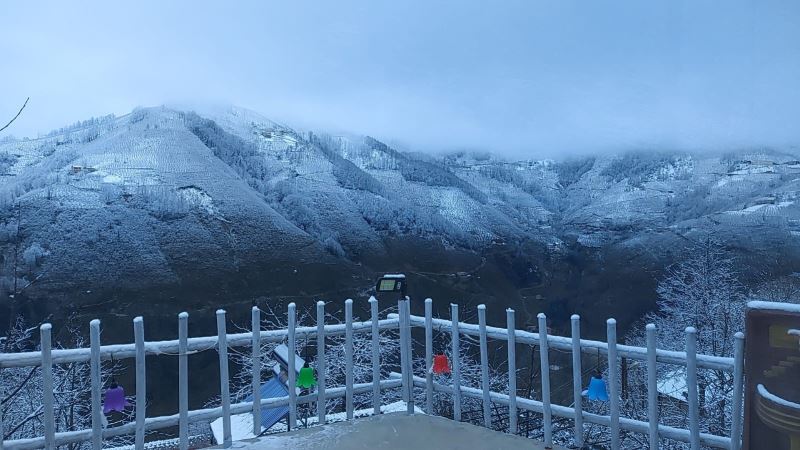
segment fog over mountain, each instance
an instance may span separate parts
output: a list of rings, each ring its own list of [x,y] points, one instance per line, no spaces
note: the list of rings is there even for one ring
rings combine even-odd
[[[30,137],[85,117],[127,113],[136,106],[186,102],[238,104],[300,129],[365,134],[418,151],[484,150],[521,158],[647,149],[693,151],[798,146],[800,133],[795,125],[800,109],[800,4],[789,1],[661,1],[644,4],[631,1],[504,2],[502,7],[481,2],[397,2],[386,4],[350,1],[306,4],[238,2],[234,5],[188,2],[88,3],[81,7],[55,0],[44,6],[19,1],[0,6],[0,49],[4,70],[0,71],[0,117],[11,115],[27,95],[33,99],[12,133]]]
[[[656,279],[694,243],[713,236],[734,253],[747,286],[794,274],[797,266],[798,207],[800,84],[800,6],[792,2],[735,0],[722,6],[714,2],[511,2],[499,7],[460,2],[374,4],[354,1],[308,5],[243,2],[233,5],[187,2],[121,4],[93,3],[84,8],[55,1],[42,8],[22,3],[3,3],[0,18],[0,87],[0,118],[12,117],[27,96],[32,98],[18,120],[0,136],[0,240],[3,252],[0,289],[17,299],[9,304],[37,320],[52,312],[120,315],[140,313],[142,301],[160,318],[181,310],[249,303],[259,297],[304,302],[366,293],[378,272],[402,270],[415,277],[415,294],[523,307],[530,314],[545,310],[557,321],[590,308],[596,317],[616,316],[623,324],[654,308]]]
[[[300,132],[246,109],[234,107],[189,111],[157,106],[78,122],[36,139],[4,139],[0,145],[0,218],[4,268],[0,287],[18,300],[8,303],[35,317],[54,311],[91,311],[101,305],[105,313],[128,314],[145,304],[157,317],[172,317],[162,312],[249,302],[260,297],[297,299],[301,304],[316,299],[366,293],[380,272],[402,270],[416,278],[412,295],[427,295],[504,305],[520,305],[531,314],[545,309],[557,322],[578,310],[605,311],[626,322],[651,309],[655,300],[654,285],[664,267],[681,256],[694,243],[713,237],[735,252],[743,281],[752,285],[795,273],[800,253],[800,154],[786,150],[755,149],[723,152],[625,152],[557,161],[542,159],[512,159],[486,153],[457,152],[437,157],[399,150],[371,136]]]

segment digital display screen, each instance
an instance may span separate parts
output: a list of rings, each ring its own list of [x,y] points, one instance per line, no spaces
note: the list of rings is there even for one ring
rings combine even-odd
[[[397,287],[397,280],[389,279],[380,279],[378,287],[378,291],[386,292],[387,291],[395,291]]]

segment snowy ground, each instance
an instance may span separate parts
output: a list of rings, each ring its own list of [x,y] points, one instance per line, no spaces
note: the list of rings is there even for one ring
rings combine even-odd
[[[436,449],[441,450],[483,449],[502,450],[516,450],[520,448],[535,450],[546,448],[540,442],[438,417],[423,415],[408,416],[402,413],[394,413],[300,430],[288,433],[266,437],[251,441],[234,443],[233,448],[251,450],[276,450],[291,449],[316,450],[373,450],[377,449],[416,450]],[[555,446],[555,450],[563,449]]]

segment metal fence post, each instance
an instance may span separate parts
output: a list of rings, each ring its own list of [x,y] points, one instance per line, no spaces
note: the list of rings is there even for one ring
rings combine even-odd
[[[734,357],[733,380],[733,396],[731,433],[731,450],[739,450],[741,447],[741,436],[743,416],[743,407],[742,403],[743,391],[744,352],[745,340],[745,336],[742,332],[737,332],[734,337]]]
[[[452,366],[453,398],[453,413],[455,422],[461,421],[461,396],[460,373],[460,344],[459,329],[458,308],[458,304],[451,304],[451,310],[452,330],[451,334],[452,356],[453,361]]]
[[[398,328],[400,348],[400,363],[402,400],[408,403],[408,393],[406,367],[406,354],[405,347],[406,343],[405,336],[405,317],[403,305],[403,299],[399,299],[397,304],[398,312],[399,328]]]
[[[579,448],[583,448],[583,426],[582,403],[582,352],[581,345],[580,316],[576,314],[571,316],[572,367],[573,389],[573,398],[575,415],[574,430],[574,435],[575,445]]]
[[[409,297],[405,297],[403,304],[403,313],[405,317],[405,326],[406,330],[405,337],[406,342],[405,346],[406,356],[406,367],[404,371],[407,382],[408,391],[407,414],[409,415],[413,415],[415,411],[413,369],[413,346],[411,334],[410,305],[410,301]]]
[[[696,329],[692,327],[687,327],[685,331],[686,335],[686,347],[687,363],[686,367],[687,373],[687,384],[688,396],[690,443],[692,450],[700,450],[699,427],[699,405],[698,394],[697,371],[696,344]]]
[[[609,370],[609,375],[610,421],[611,446],[612,450],[618,450],[620,446],[619,403],[620,397],[618,381],[619,374],[617,346],[616,320],[610,317],[607,321],[608,364]]]
[[[516,343],[515,320],[515,311],[510,308],[506,310],[507,326],[507,343],[508,369],[509,421],[509,431],[512,435],[517,433],[518,423],[517,398],[517,381],[516,358]]]
[[[382,395],[381,392],[380,379],[381,375],[380,368],[380,343],[379,314],[379,309],[378,300],[372,295],[369,300],[370,305],[371,325],[371,345],[372,357],[371,363],[372,367],[373,409],[373,414],[378,416],[381,412]]]
[[[347,420],[352,420],[354,416],[353,395],[353,330],[352,326],[353,318],[353,300],[348,298],[345,302],[345,311],[346,333],[345,343],[346,373],[346,414]]]
[[[549,369],[550,371],[549,356],[549,348],[546,317],[544,313],[537,314],[540,345],[540,353],[542,392],[543,414],[544,440],[546,449],[552,447],[552,416]]]
[[[230,407],[229,372],[227,337],[226,326],[226,312],[222,309],[216,310],[216,316],[218,335],[218,346],[220,378],[220,389],[222,408],[223,430],[223,447],[227,448],[232,445]]]
[[[135,358],[136,374],[135,427],[135,448],[138,450],[144,450],[146,407],[146,372],[145,357],[146,359],[143,321],[143,317],[139,316],[133,319],[135,340],[136,360]]]
[[[651,450],[657,450],[659,447],[659,433],[658,429],[659,419],[659,411],[657,381],[657,354],[656,325],[651,323],[646,325],[647,361],[647,367],[648,405],[649,433],[649,445]]]
[[[323,425],[326,421],[326,401],[325,397],[326,385],[326,370],[325,347],[325,301],[318,301],[316,305],[317,327],[317,357],[316,366],[318,378],[317,395],[317,404],[318,424]]]
[[[179,388],[179,446],[180,450],[188,450],[189,445],[188,438],[188,340],[188,313],[182,311],[178,316],[179,328],[178,332],[179,342],[178,360],[179,362]]]
[[[101,369],[100,346],[100,322],[97,318],[90,322],[90,340],[91,354],[90,358],[91,402],[92,446],[93,450],[100,450],[102,447],[102,417],[101,394]]]
[[[477,306],[479,325],[479,335],[480,353],[481,371],[482,399],[484,426],[488,428],[492,427],[490,387],[489,383],[488,354],[488,347],[486,329],[486,308],[483,303]]]
[[[261,336],[260,331],[261,325],[260,310],[257,306],[253,306],[251,310],[251,384],[253,403],[252,409],[253,427],[253,432],[254,436],[258,436],[261,432]]]
[[[296,389],[296,377],[297,375],[296,362],[296,306],[293,302],[288,305],[287,313],[288,317],[287,321],[288,323],[288,353],[287,357],[288,369],[288,376],[287,383],[289,402],[289,429],[294,430],[297,426],[297,404],[296,400],[297,394]]]
[[[432,299],[428,298],[425,301],[425,349],[426,403],[426,413],[433,414],[433,374],[432,367],[433,351],[432,312]]]
[[[54,392],[52,362],[52,357],[51,324],[45,323],[40,326],[40,331],[42,362],[42,386],[44,427],[45,449],[50,450],[55,449],[55,429],[54,406]]]

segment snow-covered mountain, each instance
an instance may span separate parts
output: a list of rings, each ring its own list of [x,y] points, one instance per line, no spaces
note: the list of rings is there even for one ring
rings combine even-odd
[[[158,107],[138,109],[123,117],[107,117],[81,122],[36,139],[0,141],[0,192],[5,289],[13,293],[32,282],[27,295],[52,295],[56,292],[137,289],[144,285],[186,289],[263,287],[312,296],[367,282],[375,272],[395,267],[427,273],[472,274],[489,264],[519,289],[538,286],[574,254],[590,255],[588,259],[623,253],[657,260],[668,256],[692,236],[714,234],[757,260],[767,254],[773,263],[800,253],[800,155],[763,150],[717,154],[665,152],[635,152],[553,161],[512,161],[488,154],[463,153],[434,156],[399,151],[367,136],[335,136],[294,130],[239,107],[200,113]],[[18,266],[15,289],[13,267]]]

